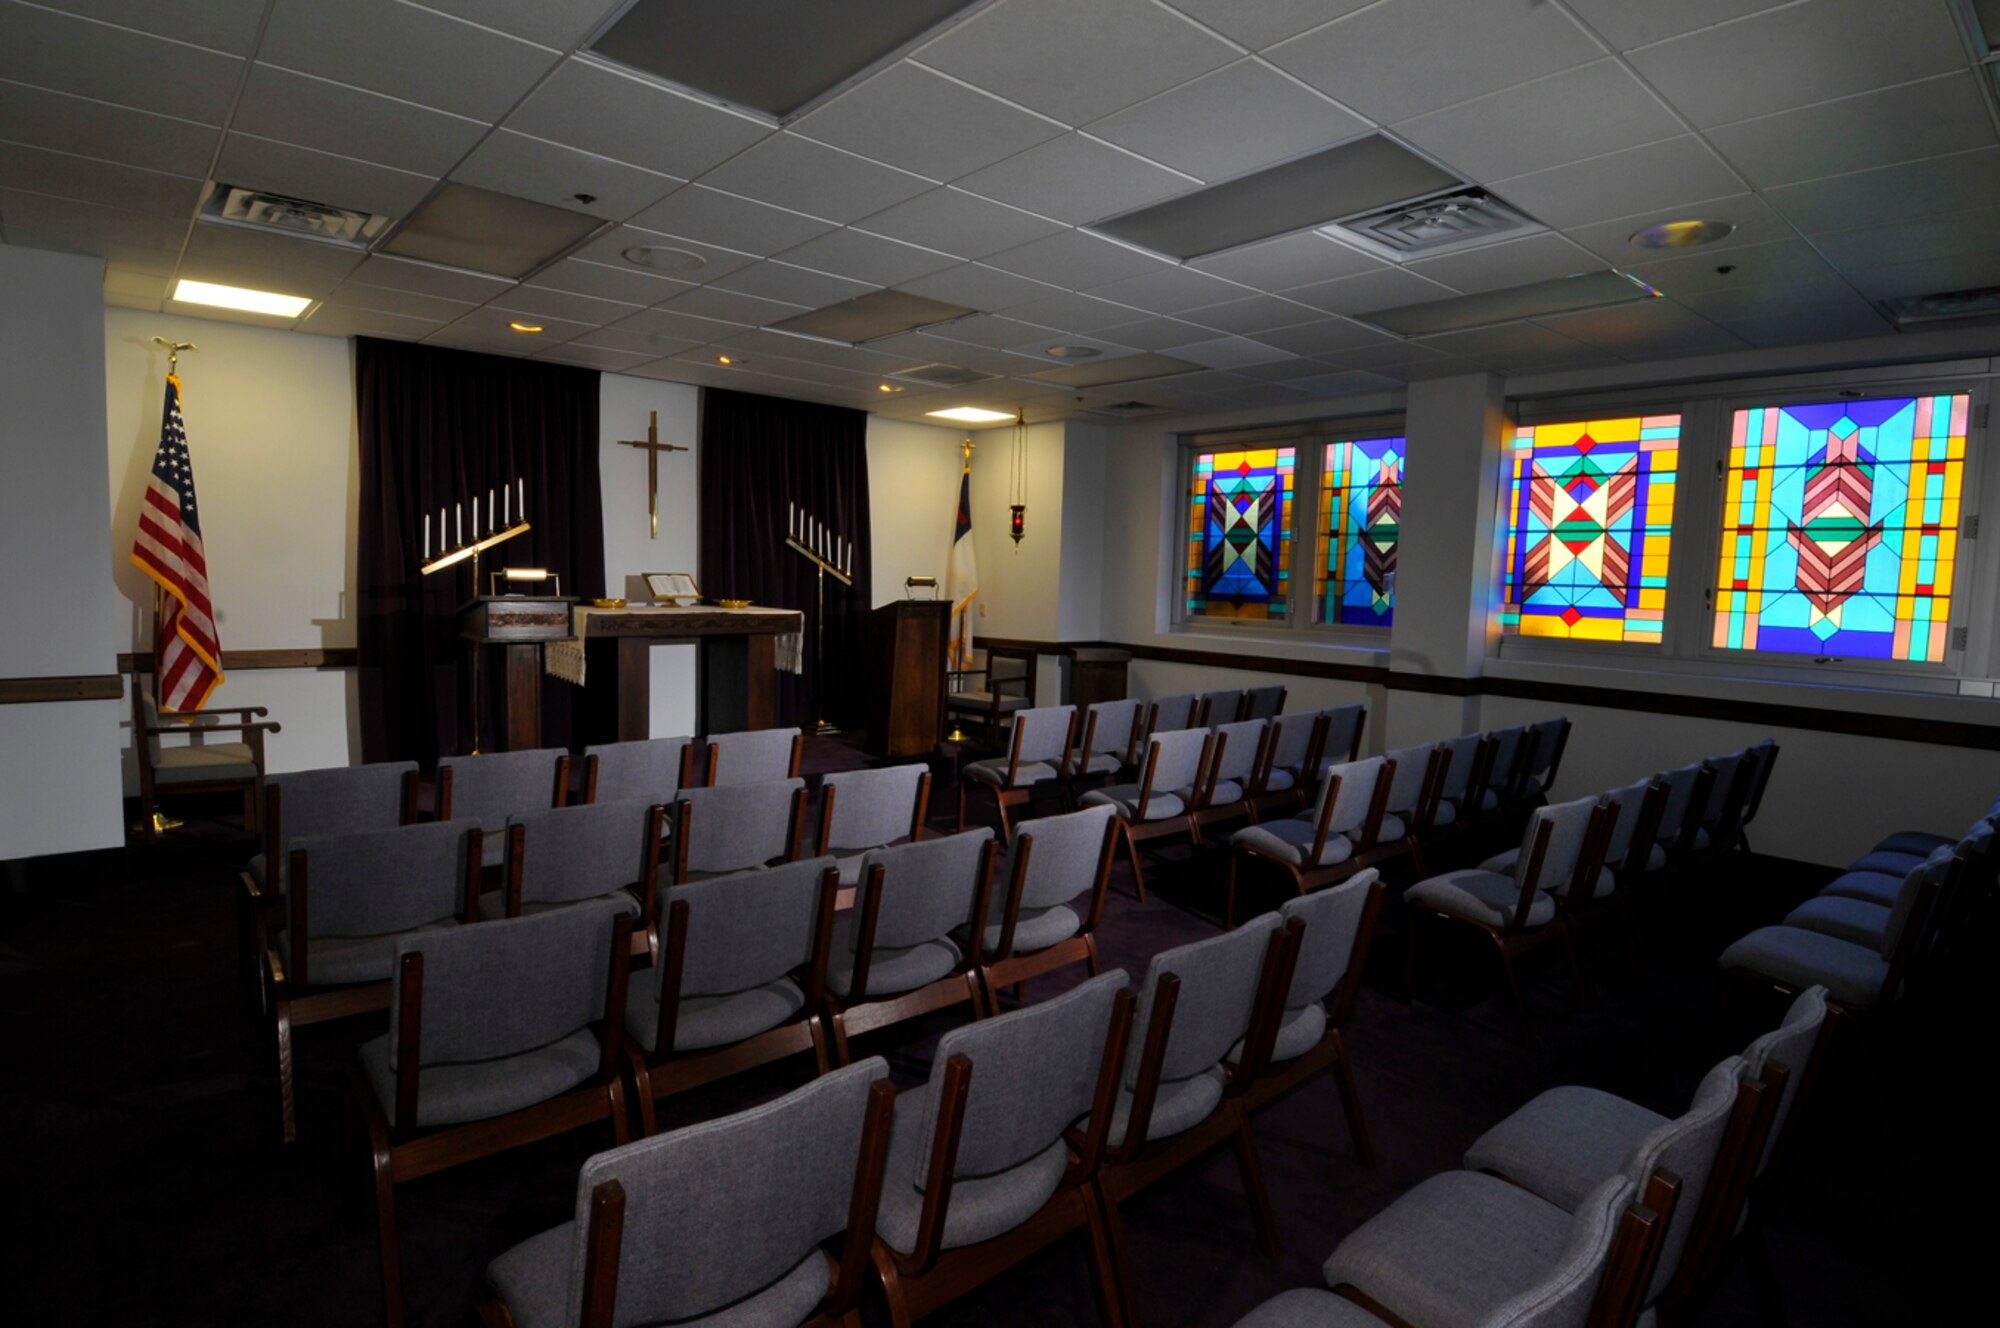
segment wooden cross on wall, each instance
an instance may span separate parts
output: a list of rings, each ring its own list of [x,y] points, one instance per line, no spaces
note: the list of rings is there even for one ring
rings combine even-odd
[[[651,538],[656,539],[658,530],[657,501],[658,460],[661,452],[683,452],[689,448],[659,441],[657,429],[657,410],[649,413],[648,437],[644,440],[619,440],[620,444],[647,450],[648,459],[648,504],[651,527]]]

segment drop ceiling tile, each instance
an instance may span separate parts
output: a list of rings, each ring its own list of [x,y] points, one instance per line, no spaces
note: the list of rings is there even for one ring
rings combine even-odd
[[[201,181],[72,155],[0,142],[0,178],[9,188],[112,208],[186,219],[191,214],[202,190]]]
[[[1669,251],[1644,249],[1631,243],[1631,236],[1649,225],[1681,219],[1699,218],[1727,222],[1736,228],[1729,235],[1701,247],[1700,252],[1708,254],[1795,238],[1798,233],[1759,196],[1748,193],[1702,201],[1567,229],[1568,238],[1620,269],[1652,260]]]
[[[1787,0],[1677,0],[1671,4],[1662,4],[1657,0],[1570,0],[1570,7],[1616,49],[1625,50],[1675,37],[1773,7]]]
[[[753,353],[746,351],[740,363],[751,372],[775,374],[792,380],[855,389],[872,388],[878,376],[830,365],[782,356],[767,350]]]
[[[1372,125],[1259,61],[1243,60],[1090,124],[1088,132],[1207,182],[1226,179],[1323,148],[1372,129]]]
[[[1739,285],[1721,285],[1708,290],[1690,292],[1678,301],[1711,321],[1726,325],[1746,320],[1766,319],[1782,313],[1822,308],[1842,309],[1859,298],[1847,281],[1829,273],[1811,280]]]
[[[475,309],[426,339],[447,344],[462,344],[474,340],[484,340],[503,351],[525,356],[595,329],[590,324],[538,317],[535,321],[543,327],[543,332],[534,334],[517,332],[508,325],[520,319],[519,315],[495,308]]]
[[[573,341],[533,354],[532,359],[567,364],[614,373],[621,373],[637,365],[645,363],[658,357],[641,352],[635,353],[603,347],[586,346]]]
[[[1011,353],[1036,362],[1043,367],[1073,367],[1086,362],[1098,364],[1140,354],[1135,348],[1092,337],[1046,332],[1020,344],[1005,348]],[[1053,345],[1093,350],[1099,353],[1093,356],[1058,356],[1047,353]]]
[[[976,309],[990,311],[1061,292],[1060,288],[981,264],[969,263],[901,283],[898,290]]]
[[[368,336],[404,341],[417,341],[440,329],[441,324],[435,321],[376,310],[328,304],[323,304],[297,325],[296,330],[307,334],[343,338],[357,336]]]
[[[918,363],[904,356],[881,352],[872,345],[858,346],[832,343],[769,329],[753,328],[737,331],[720,340],[720,344],[738,347],[748,352],[776,355],[787,359],[821,364],[865,375],[881,375],[913,367]]]
[[[215,178],[222,183],[324,203],[331,206],[399,218],[410,215],[438,184],[434,176],[409,172],[234,131],[226,136],[215,169]]]
[[[1169,0],[1172,6],[1253,51],[1261,49],[1376,2],[1372,0]]]
[[[1990,248],[1995,234],[2000,234],[2000,207],[1969,210],[1941,217],[1815,235],[1813,244],[1828,261],[1839,267],[1866,267],[1983,252]]]
[[[1063,133],[1065,126],[905,60],[896,64],[790,125],[793,132],[935,180],[950,181]]]
[[[0,82],[0,132],[14,142],[194,178],[205,177],[219,134],[214,127],[16,83]]]
[[[1395,390],[1403,386],[1400,380],[1381,374],[1357,371],[1338,371],[1310,377],[1288,380],[1283,384],[1285,388],[1315,397],[1334,397]]]
[[[15,190],[0,188],[0,228],[4,228],[7,244],[106,258],[112,266],[128,271],[141,271],[163,277],[173,271],[189,226],[186,216],[144,213]]]
[[[311,265],[288,264],[277,265],[253,260],[195,253],[191,250],[184,256],[176,272],[180,278],[317,299],[323,298],[339,285],[345,274],[338,271],[326,271]]]
[[[1061,220],[1082,225],[1199,187],[1199,182],[1085,135],[1072,132],[968,176],[960,182],[965,190]]]
[[[1387,270],[1320,283],[1288,292],[1287,298],[1330,313],[1349,315],[1449,297],[1456,291],[1403,268]]]
[[[704,259],[704,265],[688,271],[661,273],[679,280],[707,282],[756,262],[756,257],[681,237],[626,225],[617,228],[588,242],[569,256],[616,267],[646,271],[623,258],[625,251],[632,248],[658,246],[680,249]]]
[[[447,12],[505,33],[560,50],[570,50],[587,37],[610,12],[621,7],[625,0],[425,0],[426,7]]]
[[[1779,282],[1805,284],[1835,277],[1833,269],[1811,246],[1800,240],[1782,240],[1760,245],[1735,248],[1718,254],[1706,248],[1675,257],[1662,256],[1656,260],[1625,268],[1672,299],[1683,300],[1690,295],[1731,287]]]
[[[160,5],[151,0],[58,0],[49,7],[114,25],[229,54],[248,55],[255,44],[267,0],[207,0],[197,5]]]
[[[989,314],[977,314],[929,329],[929,335],[991,348],[1003,349],[1039,341],[1059,340],[1062,335],[1058,330]]]
[[[1566,13],[1552,5],[1495,4],[1488,0],[1389,0],[1267,50],[1265,58],[1379,123],[1390,123],[1598,58],[1602,49]]]
[[[555,70],[505,122],[505,127],[665,174],[690,179],[772,133],[770,125],[587,60],[572,57]]]
[[[566,344],[581,347],[596,347],[646,356],[652,358],[685,352],[705,343],[705,339],[685,339],[661,334],[636,332],[621,326],[601,329],[585,334]]]
[[[1328,318],[1318,322],[1282,328],[1257,334],[1256,340],[1305,356],[1331,358],[1350,352],[1392,344],[1401,344],[1396,338],[1343,318]]]
[[[2000,146],[1765,190],[1764,196],[1770,204],[1807,234],[1930,218],[1963,210],[2000,205]]]
[[[480,305],[517,284],[510,280],[448,268],[423,262],[372,254],[351,274],[350,281],[438,296]]]
[[[329,308],[385,314],[442,325],[453,321],[472,311],[475,306],[465,302],[427,294],[361,284],[349,278],[326,296],[322,309]]]
[[[1104,299],[1068,292],[1053,292],[998,310],[1012,318],[1077,334],[1096,333],[1107,327],[1130,322],[1140,315],[1141,310]]]
[[[1966,55],[1946,4],[1884,3],[1880,0],[1817,0],[1809,4],[1789,5],[1637,50],[1627,57],[1639,73],[1698,128],[1708,128],[1965,67]]]
[[[538,286],[644,307],[653,305],[691,289],[692,283],[643,272],[625,263],[617,266],[571,258],[563,260],[535,274],[533,281]]]
[[[943,363],[977,372],[1003,375],[1018,374],[1027,366],[1023,359],[1001,350],[950,339],[927,332],[911,332],[880,339],[869,344],[872,349],[907,357],[920,364]]]
[[[1889,335],[1896,330],[1874,308],[1857,296],[1844,303],[1808,309],[1779,308],[1768,314],[1728,323],[1729,330],[1750,344],[1758,346],[1779,346],[1817,343]]]
[[[1227,63],[1239,55],[1233,46],[1150,0],[1096,0],[1086,5],[1070,0],[1005,0],[981,11],[914,54],[918,61],[1070,125],[1084,124]]]
[[[741,293],[812,308],[822,308],[879,288],[869,283],[856,281],[781,261],[765,261],[738,270],[711,283],[711,288]]]
[[[936,251],[851,229],[835,230],[784,252],[782,261],[876,286],[899,286],[910,280],[959,265],[956,258]]]
[[[987,257],[986,264],[1069,289],[1085,289],[1153,270],[1167,261],[1085,231],[1069,230]]]
[[[219,126],[227,112],[243,62],[237,57],[32,5],[9,3],[4,6],[5,41],[0,41],[0,79]]]
[[[449,170],[486,132],[480,122],[260,63],[251,72],[231,126],[246,133],[437,177]]]
[[[314,280],[344,278],[367,257],[362,251],[276,232],[201,222],[191,228],[186,250],[187,259],[210,258],[222,261],[254,262],[273,269],[294,272]]]
[[[879,211],[927,190],[929,183],[922,178],[789,133],[772,135],[706,175],[703,184],[844,224]]]
[[[1675,136],[1683,131],[1678,119],[1618,61],[1607,58],[1393,125],[1394,133],[1474,181],[1490,181],[1539,170]]]
[[[630,219],[634,225],[766,257],[833,230],[834,223],[700,185],[691,185],[668,196]]]
[[[1448,358],[1442,350],[1412,342],[1394,342],[1389,344],[1338,352],[1327,357],[1337,368],[1387,371],[1425,364]]]
[[[1643,302],[1539,320],[1539,324],[1582,343],[1634,360],[1723,352],[1745,349],[1745,342],[1692,311],[1668,299],[1651,299]]]
[[[785,319],[807,310],[810,306],[768,299],[745,293],[707,286],[697,288],[663,303],[660,309],[746,325],[760,326]]]
[[[554,318],[597,326],[615,323],[641,310],[642,306],[533,285],[524,284],[493,300],[490,307],[545,318]]]
[[[1603,268],[1602,260],[1557,233],[1544,233],[1408,264],[1405,269],[1465,293],[1482,293]]]
[[[1164,354],[1215,369],[1233,369],[1291,359],[1292,353],[1250,339],[1231,336],[1168,348]]]
[[[1064,230],[1060,223],[950,187],[929,191],[856,222],[857,229],[975,260]]]
[[[654,336],[687,341],[694,345],[706,344],[740,332],[747,324],[686,313],[678,310],[657,307],[629,317],[608,330],[643,336]]]
[[[1701,140],[1693,136],[1682,136],[1588,160],[1495,182],[1493,191],[1534,218],[1555,229],[1567,229],[1607,219],[1672,206],[1690,200],[1722,197],[1741,191],[1742,183]]]
[[[1980,288],[2000,285],[2000,255],[1989,251],[1913,260],[1870,267],[1850,268],[1845,274],[1862,295],[1878,300]]]
[[[1323,281],[1386,269],[1390,264],[1310,230],[1260,242],[1193,260],[1188,266],[1264,291],[1281,291]]]
[[[679,187],[681,180],[502,128],[489,135],[451,173],[450,179],[508,195],[529,199],[612,221],[625,220]],[[592,202],[583,202],[579,195],[590,195]]]
[[[1092,295],[1156,313],[1174,314],[1239,298],[1250,293],[1245,287],[1185,266],[1171,265],[1092,288]]]
[[[1706,137],[1755,187],[1763,188],[1994,145],[1996,132],[1973,74],[1964,71],[1712,129]]]
[[[1290,356],[1260,364],[1246,365],[1231,371],[1241,377],[1264,382],[1282,382],[1324,374],[1333,369],[1343,367],[1326,361],[1303,357]]]
[[[1156,352],[1172,345],[1181,345],[1200,340],[1208,329],[1176,319],[1162,317],[1145,319],[1094,330],[1097,334],[1114,343],[1129,346],[1141,351]]]
[[[1240,334],[1254,334],[1321,320],[1325,316],[1322,310],[1292,300],[1265,294],[1256,294],[1188,311],[1182,315],[1186,320],[1214,330]]]
[[[560,57],[557,52],[399,0],[345,0],[333,6],[315,0],[275,0],[257,56],[261,61],[490,123],[500,119]]]
[[[1583,344],[1532,322],[1426,337],[1422,345],[1504,372],[1522,372],[1552,367],[1571,368],[1587,364],[1615,362],[1612,354]]]

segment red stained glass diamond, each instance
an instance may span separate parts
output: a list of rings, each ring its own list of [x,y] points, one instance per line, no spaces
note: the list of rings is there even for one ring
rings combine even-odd
[[[1560,616],[1565,625],[1573,627],[1583,616],[1574,606],[1566,609]]]
[[[1239,476],[1246,478],[1251,472],[1251,468],[1248,462],[1244,461],[1239,464],[1238,470]]]

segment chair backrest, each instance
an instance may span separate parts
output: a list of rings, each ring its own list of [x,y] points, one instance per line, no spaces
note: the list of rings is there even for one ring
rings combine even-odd
[[[1385,802],[1385,811],[1407,818],[1417,811],[1436,744],[1419,744],[1386,753],[1385,758],[1393,761],[1396,767]]]
[[[1283,712],[1287,689],[1283,684],[1249,689],[1246,694],[1249,699],[1246,718],[1257,719],[1274,719]]]
[[[1317,711],[1299,714],[1282,715],[1271,721],[1272,737],[1267,767],[1287,770],[1297,777],[1306,773],[1303,768],[1311,752],[1314,735],[1325,717]]]
[[[1541,780],[1545,790],[1552,785],[1559,768],[1571,729],[1571,721],[1561,716],[1536,723],[1530,727],[1533,746],[1528,758],[1527,775]]]
[[[1064,904],[1093,888],[1116,843],[1110,828],[1116,817],[1116,809],[1108,804],[1086,807],[1079,811],[1014,823],[1009,859],[1010,867],[1024,859],[1021,907],[1035,909]]]
[[[587,802],[643,799],[662,804],[674,802],[682,786],[684,767],[692,740],[686,736],[628,741],[588,746],[585,750],[585,776],[584,797]]]
[[[796,819],[803,800],[804,780],[795,778],[765,782],[683,790],[678,803],[680,819],[675,848],[689,872],[722,872],[746,870],[792,855],[799,828]]]
[[[1236,721],[1245,696],[1243,689],[1226,689],[1201,693],[1197,698],[1197,713],[1199,721],[1204,725],[1211,728]]]
[[[1015,713],[1013,722],[1014,742],[1011,752],[1018,765],[1040,762],[1060,768],[1066,761],[1076,710],[1073,704],[1022,710]]]
[[[911,1178],[919,1190],[926,1190],[934,1138],[940,1119],[949,1061],[961,1055],[972,1063],[952,1178],[988,1177],[1018,1166],[1057,1145],[1068,1127],[1091,1110],[1118,994],[1126,989],[1126,974],[1114,969],[1054,999],[953,1029],[939,1041],[922,1099],[922,1125]]]
[[[644,883],[648,862],[657,867],[658,838],[654,831],[653,810],[658,804],[642,799],[550,809],[509,817],[508,892],[514,891],[517,867],[521,903],[566,903],[603,895],[625,886]],[[521,830],[517,857],[515,829]]]
[[[1671,844],[1679,837],[1688,813],[1695,790],[1704,768],[1701,762],[1661,772],[1658,778],[1668,786],[1667,798],[1663,808],[1658,833],[1660,842]]]
[[[1748,1063],[1740,1056],[1731,1056],[1714,1066],[1702,1080],[1686,1113],[1656,1127],[1635,1144],[1622,1172],[1627,1180],[1638,1185],[1656,1169],[1664,1169],[1681,1178],[1682,1189],[1663,1237],[1653,1279],[1644,1300],[1654,1300],[1673,1279],[1690,1236],[1715,1164]]]
[[[1211,735],[1206,729],[1185,729],[1155,734],[1147,739],[1147,758],[1142,787],[1148,787],[1154,795],[1194,787],[1202,777],[1202,768],[1211,743]]]
[[[1566,888],[1576,875],[1586,849],[1590,828],[1600,800],[1593,796],[1536,808],[1528,822],[1516,867],[1516,884],[1526,884],[1532,871],[1536,888],[1546,890]],[[1533,860],[1536,841],[1544,824],[1549,828],[1548,841],[1537,870]]]
[[[161,713],[151,687],[141,684],[136,674],[132,683],[139,724],[146,730],[146,746],[148,763],[156,766],[159,762],[162,744],[154,731],[162,724]]]
[[[271,847],[279,851],[290,840],[395,828],[409,821],[408,786],[418,771],[415,761],[289,772],[266,777],[267,833]],[[268,863],[274,874],[281,868],[275,861]]]
[[[1755,763],[1754,773],[1750,781],[1740,818],[1738,824],[1747,824],[1755,818],[1772,775],[1779,750],[1775,741],[1767,738],[1749,748],[1749,752]]]
[[[1374,757],[1366,760],[1339,764],[1328,769],[1320,791],[1320,810],[1330,818],[1326,822],[1329,832],[1356,836],[1365,826],[1376,800],[1377,786],[1385,771],[1386,757]],[[1334,800],[1330,812],[1325,812],[1325,802],[1330,797]]]
[[[823,777],[823,822],[821,828],[821,850],[852,851],[884,846],[921,832],[922,798],[928,789],[928,767],[918,762],[904,765],[830,773]]]
[[[1328,718],[1328,730],[1322,746],[1322,760],[1335,762],[1351,761],[1357,753],[1367,714],[1366,706],[1360,702],[1328,709],[1323,712]]]
[[[1229,780],[1245,784],[1258,768],[1268,725],[1266,721],[1258,719],[1223,724],[1214,728],[1216,747],[1211,759],[1210,784],[1220,780]]]
[[[1347,977],[1368,908],[1369,900],[1379,881],[1379,872],[1369,867],[1337,885],[1286,901],[1278,912],[1282,920],[1298,919],[1306,924],[1285,1005],[1286,1010],[1295,1010],[1310,1003],[1324,1001]]]
[[[802,732],[796,728],[753,730],[717,735],[710,737],[708,783],[712,786],[728,786],[784,780],[797,776],[797,751]]]
[[[1149,962],[1127,1056],[1124,1083],[1128,1090],[1137,1087],[1148,1031],[1154,1015],[1161,980],[1171,973],[1179,980],[1179,990],[1160,1068],[1160,1080],[1173,1083],[1216,1066],[1248,1030],[1272,933],[1281,925],[1277,914],[1268,912],[1230,932],[1160,952]]]
[[[1731,825],[1748,794],[1747,780],[1753,771],[1745,764],[1750,755],[1747,749],[1710,758],[1709,763],[1716,769],[1716,777],[1701,815],[1702,825],[1712,827]]]
[[[1025,684],[1032,676],[1030,653],[990,648],[985,652],[986,672],[988,689],[997,693],[1001,691],[1000,684]]]
[[[876,1056],[831,1072],[776,1100],[723,1118],[694,1124],[594,1155],[580,1170],[564,1324],[581,1323],[587,1277],[591,1208],[598,1188],[614,1182],[625,1196],[613,1328],[704,1318],[776,1282],[849,1224],[871,1089],[889,1076],[885,1061]]]
[[[448,807],[450,819],[476,821],[484,831],[495,834],[503,832],[510,816],[557,806],[568,753],[562,749],[547,748],[441,758],[438,764],[441,782],[448,776],[450,789]]]
[[[1828,1017],[1827,989],[1816,985],[1799,992],[1778,1027],[1752,1041],[1745,1050],[1746,1074],[1761,1075],[1767,1063],[1782,1064],[1788,1071],[1755,1172],[1761,1176],[1772,1161],[1801,1088],[1805,1084]]]
[[[541,1048],[606,1017],[605,1004],[618,908],[609,902],[413,934],[397,941],[398,967],[412,953],[423,954],[419,1062],[423,1067],[490,1061]],[[390,1029],[402,1027],[403,983],[393,983]],[[399,1039],[391,1037],[391,1067],[400,1068]]]
[[[1455,802],[1466,795],[1477,764],[1480,750],[1485,741],[1485,735],[1474,733],[1448,739],[1438,744],[1451,754],[1439,793],[1443,799]]]
[[[1137,698],[1094,703],[1086,711],[1083,723],[1086,739],[1087,755],[1110,754],[1125,762],[1135,759],[1137,742],[1143,727],[1145,704]]]
[[[814,959],[820,933],[831,927],[831,915],[822,916],[822,899],[831,907],[825,876],[838,868],[832,857],[819,857],[733,877],[674,886],[662,894],[661,910],[671,912],[685,904],[685,932],[682,938],[680,997],[723,995],[765,986]],[[656,965],[650,979],[657,991],[665,965]]]
[[[1571,1216],[1563,1248],[1537,1282],[1476,1320],[1474,1328],[1584,1328],[1590,1320],[1623,1215],[1636,1194],[1635,1184],[1622,1174],[1605,1178],[1579,1202]]]
[[[1194,726],[1198,710],[1198,697],[1194,694],[1177,694],[1154,699],[1147,708],[1147,735],[1179,731]]]
[[[1649,778],[1609,792],[1603,796],[1615,807],[1616,815],[1603,855],[1605,863],[1615,868],[1623,866],[1631,850],[1648,794],[1655,782]]]
[[[463,913],[469,874],[478,871],[472,841],[478,825],[470,821],[429,823],[354,834],[294,839],[289,846],[295,910],[299,883],[304,881],[304,920],[309,938],[389,935]]]
[[[1917,903],[1927,883],[1934,891],[1941,891],[1960,854],[1956,846],[1944,846],[1934,851],[1922,862],[1908,871],[1893,903],[1884,931],[1880,952],[1884,958],[1892,958],[1901,944],[1914,916]]]
[[[975,904],[983,904],[989,881],[994,837],[991,828],[983,828],[867,852],[864,858],[854,903],[855,916],[864,923],[871,908],[875,910],[874,947],[899,949],[946,937],[955,928],[975,922]]]
[[[1504,799],[1515,791],[1523,771],[1522,766],[1527,754],[1528,726],[1514,726],[1491,731],[1488,736],[1494,743],[1485,786]]]

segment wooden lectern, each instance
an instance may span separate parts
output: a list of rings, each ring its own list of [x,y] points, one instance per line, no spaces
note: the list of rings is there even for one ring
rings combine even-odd
[[[940,744],[944,730],[947,649],[952,605],[948,602],[900,600],[877,608],[870,614],[868,634],[868,671],[874,687],[869,698],[868,752],[881,757],[929,756]]]
[[[529,750],[543,746],[541,727],[542,643],[570,636],[570,610],[577,597],[539,596],[480,596],[462,606],[458,612],[460,636],[475,654],[473,705],[477,715],[477,653],[489,646],[500,647],[503,657],[502,673],[495,679],[502,702],[498,751]]]

